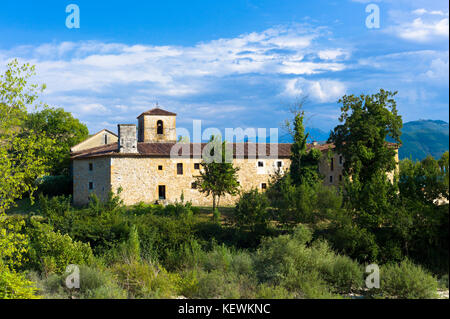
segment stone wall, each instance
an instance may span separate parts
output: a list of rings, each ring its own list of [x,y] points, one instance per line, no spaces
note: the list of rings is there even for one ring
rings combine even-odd
[[[192,189],[192,184],[200,173],[195,167],[195,163],[200,163],[201,159],[180,159],[122,156],[97,158],[73,161],[74,177],[74,204],[83,205],[88,203],[89,194],[94,191],[100,199],[105,200],[110,190],[116,191],[120,186],[123,190],[121,196],[127,206],[140,202],[153,203],[159,199],[158,186],[165,186],[166,202],[173,202],[180,199],[182,192],[186,201],[192,201],[193,205],[204,206],[212,206],[212,197],[206,197],[196,189]],[[234,167],[239,167],[238,178],[242,190],[247,191],[254,187],[263,190],[264,182],[267,187],[271,175],[275,173],[278,166],[277,162],[282,161],[281,171],[285,172],[290,166],[290,159],[233,159]],[[339,185],[342,174],[344,159],[340,160],[340,154],[333,154],[333,170],[330,162],[325,155],[320,162],[319,169],[323,175],[325,185]],[[220,205],[229,206],[234,204],[237,197],[226,196],[220,199]],[[183,164],[183,174],[179,175],[177,171],[177,164]],[[94,190],[89,190],[89,182],[94,183]],[[93,170],[89,171],[89,164],[93,164]],[[257,164],[262,161],[262,168]],[[393,172],[388,176],[392,178]],[[398,161],[398,151],[396,157]]]
[[[139,202],[153,203],[159,199],[158,186],[165,186],[166,192],[166,198],[169,203],[179,199],[183,191],[185,201],[192,201],[193,205],[208,206],[212,206],[212,197],[207,198],[196,189],[192,189],[192,184],[195,180],[195,176],[199,176],[199,171],[195,169],[194,163],[200,163],[200,159],[190,159],[148,158],[118,157],[112,158],[111,165],[111,181],[112,189],[115,190],[121,186],[123,189],[121,196],[126,205],[130,205]],[[234,165],[240,168],[238,175],[238,180],[243,190],[248,190],[254,187],[262,189],[264,183],[268,186],[270,175],[274,173],[277,161],[281,161],[283,170],[287,169],[290,161],[286,159],[275,160],[275,159],[258,160],[252,159],[234,159]],[[220,200],[220,205],[233,205],[236,199],[230,196],[226,196]],[[177,164],[183,164],[183,175],[177,175]],[[263,162],[263,167],[258,167],[258,161]],[[162,165],[162,171],[158,168]]]
[[[323,177],[324,185],[333,186],[338,186],[343,179],[343,166],[344,160],[342,156],[333,152],[330,158],[327,157],[326,151],[325,151],[321,160],[319,164],[319,170]]]
[[[111,188],[111,168],[110,166],[111,158],[104,157],[106,158],[97,158],[73,161],[73,200],[75,205],[84,205],[88,203],[90,194],[94,192],[102,201],[106,200]],[[92,183],[93,189],[89,190],[89,183]]]
[[[138,123],[139,127],[138,136],[138,142],[149,142],[153,143],[160,142],[176,142],[176,116],[164,116],[148,115],[144,115],[139,118]],[[163,134],[157,134],[157,122],[161,120],[163,123]]]

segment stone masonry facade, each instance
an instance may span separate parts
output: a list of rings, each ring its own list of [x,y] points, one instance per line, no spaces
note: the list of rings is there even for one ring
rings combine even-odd
[[[190,156],[170,156],[176,139],[175,128],[175,114],[159,109],[153,109],[138,117],[138,129],[133,125],[119,125],[119,143],[98,147],[72,154],[74,176],[73,181],[74,190],[73,197],[75,205],[86,205],[89,201],[90,194],[94,193],[102,200],[106,199],[110,191],[116,192],[119,188],[123,189],[120,195],[126,205],[132,205],[140,202],[149,203],[168,203],[180,200],[182,193],[185,201],[191,201],[194,206],[212,206],[212,198],[206,196],[195,188],[195,181],[201,169],[201,156],[194,156],[194,144],[190,142],[191,150]],[[233,165],[239,168],[238,179],[242,191],[247,191],[253,188],[263,191],[268,187],[271,177],[276,171],[285,172],[290,166],[290,144],[277,144],[278,153],[273,156],[260,156],[252,154],[250,145],[246,143],[244,151],[238,151],[237,145],[234,151]],[[309,144],[308,147],[315,147],[321,150],[324,154],[319,166],[319,171],[324,177],[324,185],[337,186],[342,180],[342,174],[344,159],[341,155],[332,152],[332,158],[328,160],[325,153],[334,148],[333,144]],[[126,140],[136,138],[136,142],[130,150],[120,146],[121,139],[120,132]],[[226,195],[220,199],[220,205],[229,206],[233,205],[238,197]],[[164,126],[158,128],[158,121]]]

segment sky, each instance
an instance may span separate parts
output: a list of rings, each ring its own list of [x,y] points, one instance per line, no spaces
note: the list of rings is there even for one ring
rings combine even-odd
[[[398,110],[404,122],[421,119],[449,120],[449,10],[447,1],[402,0],[292,1],[247,0],[207,1],[75,0],[66,1],[2,0],[0,11],[0,72],[4,72],[8,62],[15,58],[36,65],[37,76],[32,81],[47,84],[47,89],[41,96],[42,101],[53,107],[62,107],[87,125],[92,134],[104,128],[117,131],[117,124],[137,123],[136,118],[142,112],[158,106],[178,114],[177,126],[192,130],[192,120],[202,120],[202,128],[279,128],[290,115],[288,107],[306,95],[306,126],[328,131],[337,125],[340,112],[339,98],[346,94],[373,94],[382,89],[399,92],[396,97]],[[80,28],[68,28],[66,6],[75,4],[79,7]],[[379,28],[365,22],[375,14],[373,4],[379,11]]]

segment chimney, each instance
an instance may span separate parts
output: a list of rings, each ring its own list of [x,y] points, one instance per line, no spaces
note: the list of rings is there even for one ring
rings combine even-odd
[[[118,127],[118,140],[119,152],[122,153],[138,153],[137,145],[136,126],[135,124],[119,124]]]

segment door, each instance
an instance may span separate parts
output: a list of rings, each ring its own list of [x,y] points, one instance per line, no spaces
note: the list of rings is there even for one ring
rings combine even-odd
[[[158,186],[159,200],[165,200],[166,198],[166,186],[164,185],[160,185]]]

